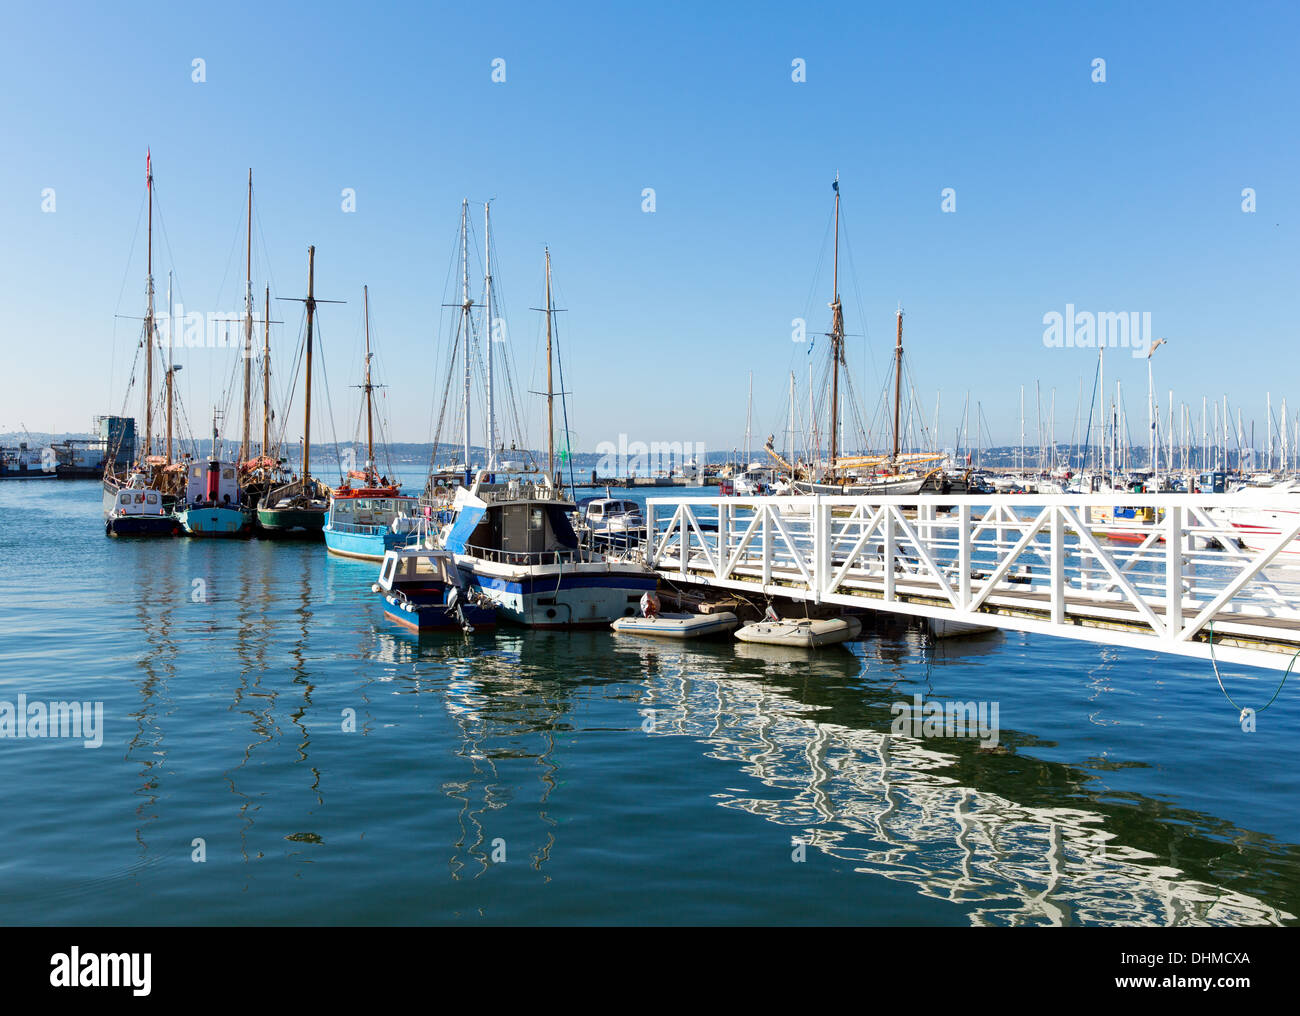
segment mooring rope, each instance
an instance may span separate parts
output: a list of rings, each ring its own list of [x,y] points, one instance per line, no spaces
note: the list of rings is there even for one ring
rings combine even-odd
[[[1241,707],[1231,698],[1223,684],[1214,654],[1214,634],[1212,620],[1208,625],[1210,638],[1210,656],[1216,680],[1225,697],[1234,708],[1244,717],[1248,707]],[[1279,695],[1297,660],[1300,656],[1300,650],[1297,650],[1291,659],[1281,681],[1273,695],[1265,705],[1258,710],[1252,710],[1257,715],[1272,705]]]

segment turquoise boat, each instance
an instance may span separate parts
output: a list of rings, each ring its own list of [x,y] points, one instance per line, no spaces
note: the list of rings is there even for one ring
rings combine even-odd
[[[191,463],[187,470],[187,484],[184,502],[176,506],[177,520],[188,535],[199,537],[241,537],[251,535],[254,527],[255,515],[251,506],[243,504],[237,478],[237,467],[232,463],[222,462],[214,458],[206,463]]]
[[[334,491],[325,524],[322,531],[328,552],[339,556],[363,560],[382,561],[387,551],[416,546],[419,540],[419,514],[421,510],[417,498],[399,495],[395,486],[353,488],[345,484]]]

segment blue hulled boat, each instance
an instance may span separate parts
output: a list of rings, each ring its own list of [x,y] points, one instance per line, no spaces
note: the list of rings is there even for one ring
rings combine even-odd
[[[416,633],[463,631],[467,633],[496,627],[496,607],[485,598],[469,590],[463,582],[451,554],[441,549],[409,548],[389,551],[384,556],[378,581],[371,589],[383,596],[385,616],[394,623]]]

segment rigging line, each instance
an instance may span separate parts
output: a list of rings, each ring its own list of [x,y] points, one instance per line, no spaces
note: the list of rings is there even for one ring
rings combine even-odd
[[[226,282],[229,277],[231,265],[237,253],[237,249],[245,235],[245,219],[246,209],[244,203],[244,197],[241,195],[234,237],[226,260],[222,278],[216,293],[216,302],[219,307],[223,295]]]
[[[438,428],[435,433],[433,447],[431,453],[429,474],[432,475],[436,469],[436,458],[442,442],[443,426],[445,419],[452,379],[454,374],[454,370],[448,369],[445,373],[444,392],[438,418]],[[454,365],[460,346],[460,337],[461,329],[458,325],[450,345],[450,363]]]
[[[321,368],[323,387],[325,391],[327,412],[330,422],[336,459],[336,463],[339,467],[341,480],[347,480],[342,474],[342,457],[340,452],[332,405],[332,399],[328,380],[323,329],[319,320],[316,320],[316,333],[319,338],[319,357]]]
[[[565,437],[565,456],[569,465],[570,479],[570,490],[574,491],[576,486],[571,441],[567,411],[567,389],[564,382],[563,361],[559,336],[560,332],[557,321],[553,327],[561,393],[562,414],[564,419]]]
[[[140,223],[144,216],[144,211],[147,198],[147,193],[141,200],[134,229],[117,301],[114,312],[113,339],[110,355],[110,370],[108,379],[109,389],[109,397],[107,401],[111,405],[111,397],[113,389],[113,375],[115,368],[117,315],[121,309],[127,281],[129,276],[135,248],[138,241]]]
[[[864,358],[873,378],[879,377],[875,361],[870,355],[870,335],[868,319],[865,312],[866,304],[862,296],[852,247],[850,242],[848,216],[845,210],[841,207],[841,231],[849,264],[849,273],[853,283],[857,306],[863,330]],[[868,379],[864,376],[864,382]]]

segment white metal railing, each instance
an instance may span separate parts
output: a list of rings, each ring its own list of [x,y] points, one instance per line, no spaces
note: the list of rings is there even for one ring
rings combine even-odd
[[[1270,667],[1286,666],[1300,643],[1300,497],[1269,532],[1251,534],[1251,550],[1237,545],[1244,531],[1230,523],[1227,510],[1278,507],[1256,495],[1011,495],[727,498],[663,497],[647,499],[645,560],[667,578],[742,591],[1024,630],[1199,656],[1209,655],[1212,625],[1215,656]],[[1117,496],[1122,507],[1138,509],[1135,518],[1115,518]]]

